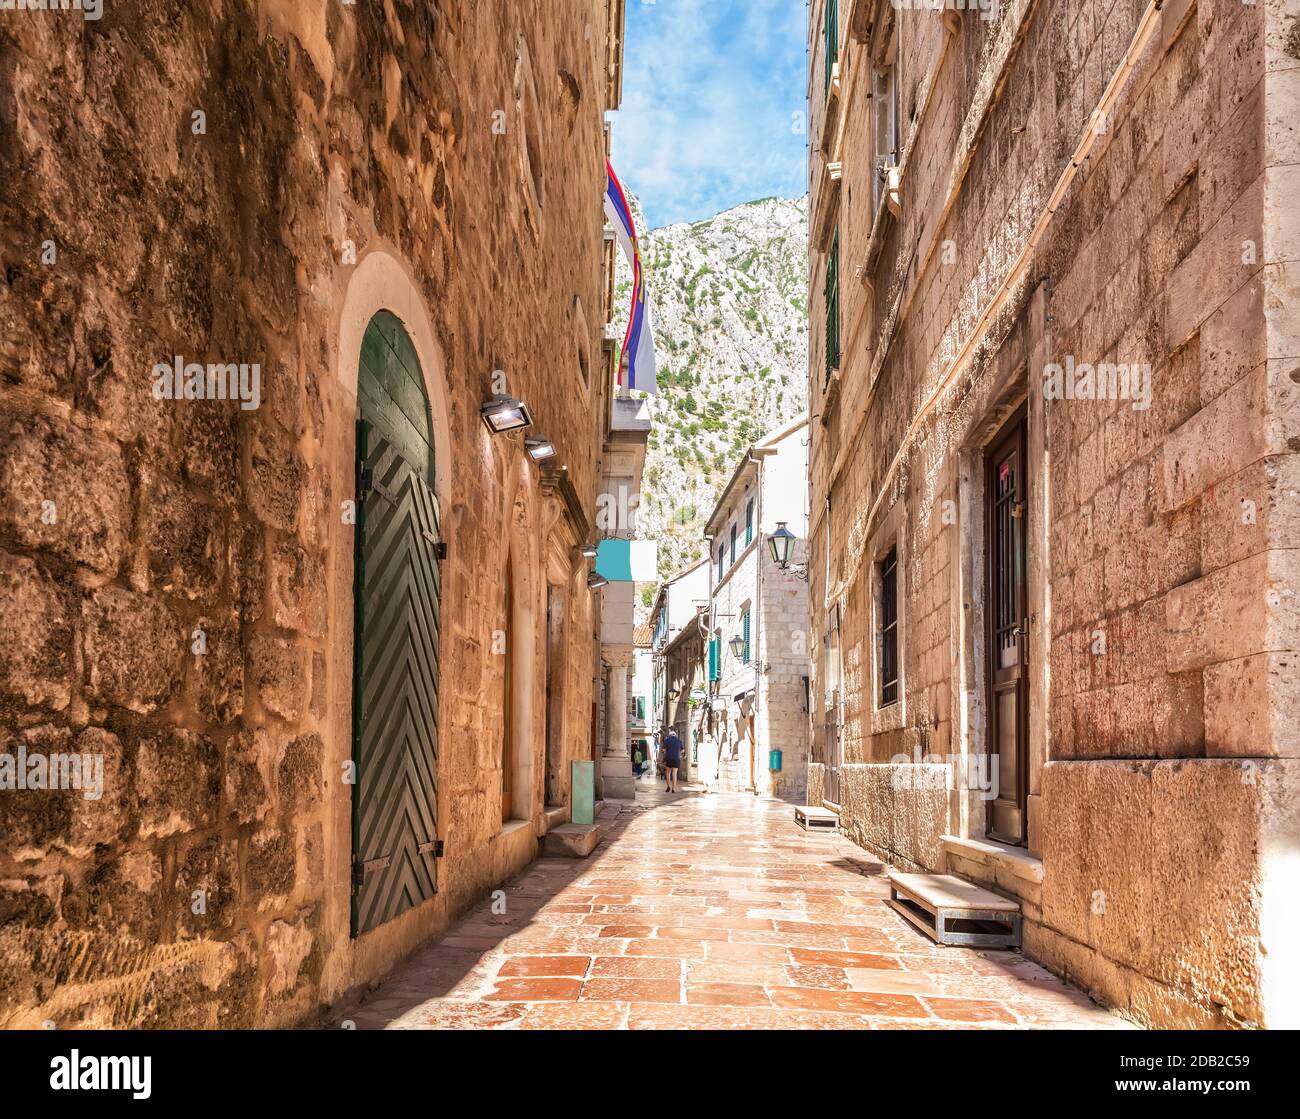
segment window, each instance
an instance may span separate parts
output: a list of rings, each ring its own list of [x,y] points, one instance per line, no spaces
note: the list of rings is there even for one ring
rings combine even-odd
[[[720,544],[717,556],[716,564],[717,570],[717,579],[720,583],[724,574],[724,562],[725,546]]]
[[[898,116],[896,70],[892,64],[875,68],[872,79],[873,151],[873,216],[878,211],[888,185],[888,170],[897,166],[900,158],[898,128]]]
[[[829,383],[831,373],[840,365],[839,263],[839,232],[837,228],[827,260],[825,284],[826,326],[826,382]]]
[[[893,546],[879,564],[880,594],[880,650],[878,666],[879,684],[879,706],[884,707],[894,704],[898,699],[898,599],[897,576],[897,546]]]
[[[737,554],[737,542],[738,528],[737,524],[733,522],[730,529],[730,563],[734,565]]]
[[[755,503],[753,498],[750,498],[747,504],[746,511],[745,546],[747,547],[753,540]]]
[[[747,665],[751,660],[750,627],[750,611],[746,610],[742,615],[741,624],[743,646],[741,662]]]
[[[825,0],[824,33],[825,65],[825,89],[829,90],[834,66],[838,58],[839,49],[838,28],[838,12],[839,0]]]

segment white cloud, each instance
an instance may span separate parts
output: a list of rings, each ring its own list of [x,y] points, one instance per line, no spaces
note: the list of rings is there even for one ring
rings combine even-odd
[[[624,101],[614,128],[615,169],[644,204],[651,225],[703,218],[737,203],[773,194],[802,195],[806,162],[805,137],[792,129],[792,114],[804,111],[804,4],[798,0],[755,0],[706,3],[702,0],[658,0],[654,5],[630,4],[626,45]]]

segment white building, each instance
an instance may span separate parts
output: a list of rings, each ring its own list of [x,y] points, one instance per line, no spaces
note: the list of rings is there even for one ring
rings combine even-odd
[[[706,738],[699,748],[698,779],[714,789],[793,797],[803,795],[808,751],[808,588],[806,567],[807,501],[807,416],[802,416],[752,446],[740,460],[705,527],[710,550],[710,639],[707,656],[709,707]],[[769,540],[782,523],[797,538],[786,570],[775,562]]]
[[[699,618],[708,610],[711,589],[709,563],[703,559],[667,581],[659,588],[651,613],[654,682],[652,692],[652,728],[660,732],[671,725],[685,745],[685,758],[680,777],[686,780],[695,779],[699,739],[691,718],[692,706],[703,702],[703,673],[698,670],[698,656],[692,654],[689,644],[699,630]],[[699,697],[691,695],[699,687]]]

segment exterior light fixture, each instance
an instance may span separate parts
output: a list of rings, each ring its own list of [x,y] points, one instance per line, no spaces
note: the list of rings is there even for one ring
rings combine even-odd
[[[583,543],[576,546],[577,552],[586,559],[595,559],[598,555],[598,545],[591,543]]]
[[[670,699],[676,699],[680,694],[677,689],[669,689],[667,692],[667,697]]]
[[[728,643],[733,656],[737,660],[741,660],[744,654],[745,648],[745,642],[743,636],[735,635]]]
[[[783,570],[789,567],[793,546],[797,538],[788,529],[785,522],[778,522],[777,530],[769,536],[768,541],[774,561]]]
[[[481,405],[481,416],[489,431],[495,435],[523,429],[532,425],[532,417],[526,405],[520,401],[499,393]]]
[[[609,584],[609,580],[605,577],[595,572],[588,574],[587,584],[588,588],[592,590],[603,588]]]
[[[553,443],[543,435],[532,437],[526,437],[525,442],[525,448],[532,459],[538,461],[554,457],[556,453],[556,449]]]

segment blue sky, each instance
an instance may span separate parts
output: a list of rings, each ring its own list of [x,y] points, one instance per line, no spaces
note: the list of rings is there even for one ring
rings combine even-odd
[[[650,227],[705,218],[739,203],[774,195],[799,198],[806,192],[806,136],[793,128],[793,114],[805,112],[805,0],[627,0],[624,97],[613,128],[613,162],[620,179],[640,200]]]

